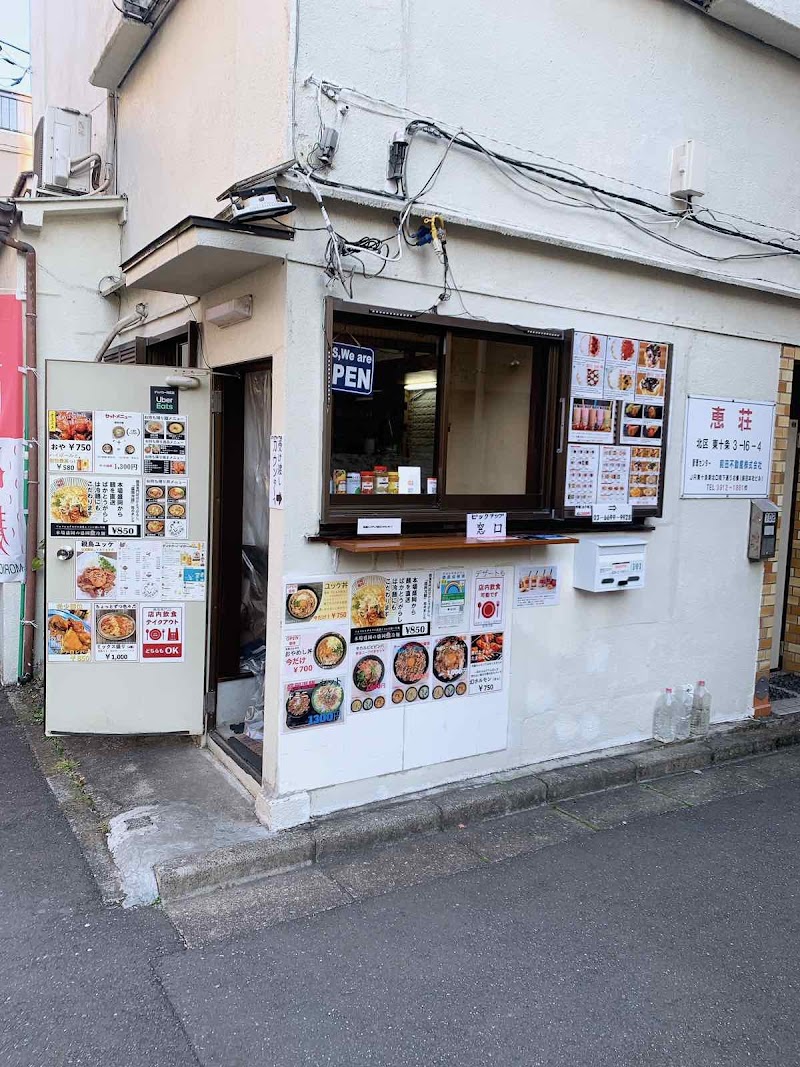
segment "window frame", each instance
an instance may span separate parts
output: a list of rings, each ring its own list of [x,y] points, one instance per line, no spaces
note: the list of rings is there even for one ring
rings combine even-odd
[[[321,528],[354,528],[358,517],[374,517],[387,514],[398,515],[403,519],[404,529],[463,528],[466,514],[472,511],[503,511],[507,513],[509,529],[552,520],[555,470],[556,419],[564,349],[564,332],[480,321],[468,322],[461,318],[360,304],[328,297],[325,304],[325,373],[322,448]],[[332,454],[333,396],[331,388],[334,315],[345,316],[368,333],[370,327],[420,328],[420,332],[440,333],[440,365],[443,370],[441,386],[437,383],[436,474],[441,491],[429,501],[419,497],[399,497],[395,495],[372,495],[366,508],[366,497],[337,498],[329,493]],[[496,494],[450,495],[444,493],[447,450],[447,411],[450,376],[452,339],[455,334],[474,337],[489,337],[514,343],[550,341],[552,350],[547,354],[546,397],[537,399],[535,390],[531,388],[531,414],[538,405],[545,420],[540,449],[531,452],[534,421],[529,421],[528,478],[534,463],[538,462],[541,472],[540,502],[534,502],[530,493],[519,495]]]

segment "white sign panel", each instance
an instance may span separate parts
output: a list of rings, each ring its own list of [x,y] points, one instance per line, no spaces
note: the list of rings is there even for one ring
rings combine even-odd
[[[592,506],[592,522],[597,523],[626,522],[632,522],[632,507],[627,504],[605,503]]]
[[[682,497],[764,497],[769,495],[770,474],[775,403],[691,396],[687,398],[682,488]]]
[[[26,531],[23,510],[23,490],[24,486],[23,459],[24,443],[20,440],[0,438],[0,583],[20,582],[24,580],[25,566],[25,535]]]
[[[357,535],[394,534],[401,534],[402,519],[398,517],[374,518],[369,518],[359,517],[357,521]]]
[[[270,472],[269,495],[269,507],[275,509],[282,509],[284,496],[284,438],[282,434],[270,435]]]
[[[467,515],[466,535],[468,539],[497,539],[506,537],[506,513],[472,513]]]

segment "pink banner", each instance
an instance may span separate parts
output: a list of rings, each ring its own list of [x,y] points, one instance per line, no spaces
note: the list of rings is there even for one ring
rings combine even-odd
[[[22,309],[21,302],[11,295],[0,295],[0,438],[7,438],[19,439],[23,437],[23,375],[19,368],[24,365],[23,358]]]

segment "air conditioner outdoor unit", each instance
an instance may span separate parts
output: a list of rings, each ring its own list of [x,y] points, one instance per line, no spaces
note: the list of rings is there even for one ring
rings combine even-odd
[[[37,125],[34,137],[34,166],[39,179],[39,187],[52,193],[81,195],[93,191],[92,174],[101,161],[92,154],[91,143],[92,123],[91,116],[72,109],[48,106],[43,117]]]

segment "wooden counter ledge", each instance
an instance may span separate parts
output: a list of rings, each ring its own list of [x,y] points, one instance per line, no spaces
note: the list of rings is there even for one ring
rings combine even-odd
[[[375,536],[318,538],[326,541],[332,547],[352,553],[367,553],[479,549],[499,549],[531,547],[567,544],[577,544],[579,539],[575,537],[539,535],[516,536],[512,535],[498,539],[467,539],[466,535],[450,534],[424,534],[403,536]]]

